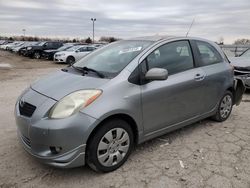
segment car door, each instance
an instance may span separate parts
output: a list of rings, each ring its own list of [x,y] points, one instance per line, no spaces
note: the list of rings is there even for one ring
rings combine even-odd
[[[190,42],[194,49],[194,55],[196,60],[197,66],[198,66],[204,71],[206,76],[204,80],[203,81],[205,86],[207,86],[203,88],[205,93],[203,97],[202,109],[201,110],[203,113],[211,111],[215,108],[217,103],[219,102],[221,98],[228,86],[226,86],[229,81],[228,78],[232,77],[232,69],[229,64],[229,63],[226,62],[214,46],[209,43],[204,41],[194,40]]]
[[[205,76],[204,71],[200,68],[195,68],[192,52],[189,42],[190,41],[185,40],[181,41],[177,41],[165,44],[156,49],[145,58],[141,65],[142,74],[145,74],[149,70],[153,68],[163,68],[168,70],[169,76],[167,80],[159,81],[153,81],[146,83],[141,86],[142,98],[142,107],[144,128],[145,134],[150,134],[155,131],[163,130],[177,123],[180,123],[186,120],[199,116],[201,107],[203,92],[202,90],[203,80]]]
[[[77,61],[83,57],[88,53],[87,51],[87,47],[82,47],[78,49],[75,54],[75,60]]]

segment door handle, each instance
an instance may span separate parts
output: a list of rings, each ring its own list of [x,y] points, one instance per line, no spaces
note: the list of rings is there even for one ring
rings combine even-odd
[[[197,73],[194,78],[196,81],[202,81],[205,77],[205,75],[198,73]]]

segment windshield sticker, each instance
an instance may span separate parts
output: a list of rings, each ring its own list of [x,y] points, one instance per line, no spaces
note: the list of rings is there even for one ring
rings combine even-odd
[[[130,48],[121,50],[120,49],[119,54],[129,53],[139,51],[143,50],[142,49],[142,47],[133,47],[135,48]]]

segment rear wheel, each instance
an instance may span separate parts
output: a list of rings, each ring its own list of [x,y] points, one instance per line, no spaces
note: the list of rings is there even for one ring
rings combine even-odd
[[[219,104],[219,106],[217,110],[216,115],[212,117],[215,120],[219,122],[223,122],[223,121],[227,120],[231,113],[233,105],[233,96],[231,92],[229,91],[227,91],[222,98]]]
[[[66,59],[66,63],[71,65],[72,64],[76,63],[75,62],[75,58],[71,56],[70,56]]]
[[[91,138],[87,150],[87,163],[92,169],[96,171],[109,172],[115,170],[124,164],[131,152],[134,143],[133,134],[132,130],[129,124],[125,121],[119,119],[115,119],[107,122],[102,125]]]

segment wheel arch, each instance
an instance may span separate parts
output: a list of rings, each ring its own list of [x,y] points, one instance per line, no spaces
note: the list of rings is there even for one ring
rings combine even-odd
[[[75,61],[75,57],[73,55],[69,55],[66,59],[67,60],[69,58],[73,58]]]
[[[68,63],[70,62],[68,62],[69,58],[73,58],[73,59],[75,63],[76,59],[73,55],[70,55],[66,57],[65,62]]]
[[[238,78],[235,78],[234,81],[234,87],[230,88],[231,90],[232,88],[233,100],[234,104],[238,105],[240,104],[244,93],[246,89],[245,85],[242,79]]]
[[[138,127],[135,120],[130,116],[126,114],[120,113],[118,114],[114,114],[107,117],[100,121],[97,126],[93,129],[88,137],[86,144],[87,146],[88,147],[90,140],[93,136],[104,123],[113,119],[121,119],[125,121],[129,124],[132,129],[133,133],[136,133],[132,135],[134,136],[134,143],[137,144],[138,142],[139,134]]]

